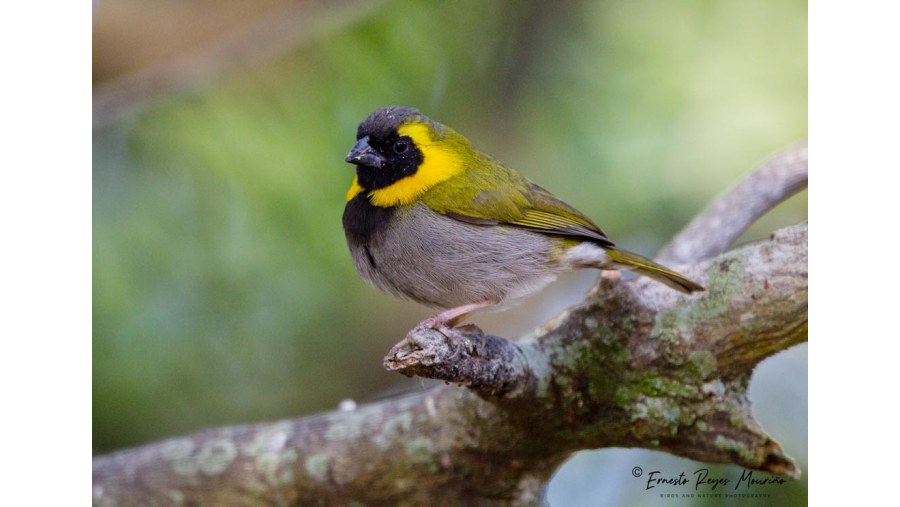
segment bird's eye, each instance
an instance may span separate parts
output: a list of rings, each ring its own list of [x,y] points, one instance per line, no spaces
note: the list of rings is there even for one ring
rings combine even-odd
[[[393,150],[398,154],[404,153],[409,149],[409,144],[407,140],[401,139],[396,142],[393,146]]]

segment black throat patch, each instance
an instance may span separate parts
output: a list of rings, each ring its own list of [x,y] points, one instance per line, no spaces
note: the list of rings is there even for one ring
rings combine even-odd
[[[348,242],[360,245],[369,245],[375,237],[379,236],[384,229],[389,223],[394,213],[394,208],[386,208],[375,206],[368,199],[365,192],[361,192],[346,204],[343,216],[343,225]]]

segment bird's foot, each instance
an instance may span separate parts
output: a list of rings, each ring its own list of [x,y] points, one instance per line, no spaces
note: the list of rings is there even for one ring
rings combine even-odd
[[[439,332],[450,340],[454,347],[458,348],[468,342],[462,330],[453,327],[471,313],[477,310],[496,304],[492,302],[478,302],[452,308],[428,318],[419,323],[410,333],[411,334],[431,329]],[[470,332],[479,334],[483,334],[480,329],[473,325],[468,325],[463,327]]]
[[[440,319],[440,314],[424,320],[408,333],[412,335],[421,333],[422,331],[433,330],[438,332],[448,338],[455,348],[458,348],[465,340],[463,333],[452,326],[450,322],[444,319]]]

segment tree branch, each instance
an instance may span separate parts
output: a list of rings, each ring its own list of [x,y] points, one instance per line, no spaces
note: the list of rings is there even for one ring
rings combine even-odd
[[[685,227],[657,256],[657,260],[664,264],[682,264],[701,261],[726,251],[752,223],[778,204],[807,187],[808,177],[808,147],[805,141],[774,156],[733,188],[714,201]]]
[[[439,332],[410,335],[393,349],[384,362],[389,369],[456,382],[470,389],[444,385],[417,395],[365,405],[356,410],[323,414],[291,421],[213,430],[94,458],[94,503],[122,505],[149,501],[239,505],[260,503],[323,504],[365,503],[457,505],[538,505],[551,474],[576,450],[616,446],[655,449],[703,461],[725,463],[797,477],[800,471],[752,417],[746,391],[753,367],[770,354],[807,340],[807,227],[805,223],[777,231],[771,239],[715,256],[723,241],[720,233],[710,240],[696,232],[710,226],[691,226],[675,239],[673,248],[707,258],[683,271],[708,287],[708,291],[691,297],[639,279],[627,282],[605,275],[583,301],[516,343],[483,334],[473,326],[465,326],[466,342],[450,345]],[[703,215],[753,207],[733,203],[729,206],[711,206]],[[711,216],[700,223],[716,224]],[[749,179],[765,179],[757,173]]]

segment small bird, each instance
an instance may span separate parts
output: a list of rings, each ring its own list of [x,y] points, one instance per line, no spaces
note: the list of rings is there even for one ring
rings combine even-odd
[[[592,220],[516,172],[473,147],[464,136],[409,107],[389,106],[373,112],[357,127],[356,142],[344,160],[356,166],[356,175],[346,196],[343,225],[352,257],[360,276],[379,290],[444,310],[420,323],[415,329],[434,328],[450,338],[460,336],[452,327],[475,310],[507,303],[540,290],[563,272],[585,268],[608,270],[630,269],[687,294],[704,290],[702,286],[669,269],[636,254],[618,248]]]

